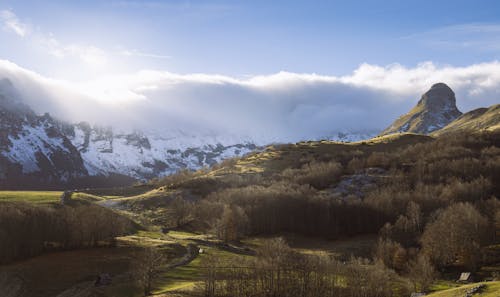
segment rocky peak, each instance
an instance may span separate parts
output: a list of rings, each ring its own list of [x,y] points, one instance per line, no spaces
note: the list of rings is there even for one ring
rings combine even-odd
[[[446,110],[454,110],[459,112],[456,106],[455,94],[450,87],[443,83],[437,83],[432,86],[427,92],[423,94],[417,105],[419,105],[431,110],[437,110],[435,111]]]
[[[457,118],[462,114],[457,108],[455,95],[452,89],[444,83],[436,83],[426,92],[422,95],[416,106],[407,113],[399,118],[391,125],[380,134],[383,135],[405,132],[410,132],[414,133],[427,134],[442,128]]]

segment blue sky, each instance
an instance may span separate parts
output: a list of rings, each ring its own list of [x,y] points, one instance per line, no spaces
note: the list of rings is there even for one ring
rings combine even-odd
[[[21,37],[5,29],[0,32],[0,57],[47,75],[80,78],[103,72],[118,72],[145,69],[159,69],[179,73],[214,73],[237,76],[274,73],[282,70],[301,73],[317,73],[331,75],[342,75],[350,73],[362,63],[386,65],[396,62],[410,67],[424,61],[459,66],[500,59],[500,1],[393,1],[153,1],[9,1],[1,0],[0,9],[11,11],[32,35],[55,38],[62,47],[71,45],[97,48],[109,54],[110,64],[104,69],[82,69],[80,76],[73,73],[75,68],[67,66],[76,62],[52,55],[27,36]],[[131,55],[121,55],[116,52],[127,52]]]
[[[458,108],[464,111],[500,102],[500,2],[491,0],[462,1],[395,1],[194,1],[124,0],[94,1],[18,1],[0,0],[0,78],[9,78],[27,102],[39,113],[47,111],[58,117],[72,121],[85,120],[101,124],[143,129],[162,127],[177,128],[197,133],[206,130],[244,135],[254,139],[288,141],[320,137],[339,131],[381,130],[416,103],[421,95],[434,83],[445,82],[456,92]]]

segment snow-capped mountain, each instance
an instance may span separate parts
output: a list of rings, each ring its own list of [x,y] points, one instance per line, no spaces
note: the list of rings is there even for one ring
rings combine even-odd
[[[212,165],[226,158],[243,155],[257,148],[255,144],[248,142],[236,142],[226,139],[219,139],[204,135],[189,136],[178,131],[171,131],[166,135],[146,134],[136,131],[129,133],[116,131],[111,128],[92,127],[87,123],[81,123],[73,126],[71,130],[67,131],[67,136],[80,153],[90,175],[105,175],[111,172],[125,175],[140,179],[146,179],[170,174],[183,168],[194,169]]]
[[[9,80],[0,80],[0,178],[14,180],[28,176],[48,182],[57,181],[66,181],[79,178],[88,175],[84,162],[77,150],[61,129],[64,125],[55,120],[47,114],[41,116],[37,115],[27,106],[17,100],[16,92]]]
[[[245,154],[262,147],[270,142],[282,142],[287,140],[258,140],[239,135],[223,135],[212,133],[200,133],[194,134],[174,129],[158,131],[123,131],[110,127],[103,127],[83,122],[75,124],[57,120],[48,114],[38,115],[29,107],[19,100],[20,96],[9,80],[3,79],[0,84],[0,186],[18,185],[23,182],[42,184],[70,183],[85,177],[118,175],[143,180],[167,175],[184,168],[197,169],[217,163],[224,159]],[[365,131],[354,133],[346,131],[327,134],[323,139],[353,141],[370,138],[378,131]]]
[[[423,94],[417,105],[406,114],[397,119],[394,123],[384,130],[381,135],[404,132],[410,132],[424,134],[428,134],[444,127],[459,117],[462,113],[457,109],[455,95],[450,87],[443,83],[436,83],[427,92]]]

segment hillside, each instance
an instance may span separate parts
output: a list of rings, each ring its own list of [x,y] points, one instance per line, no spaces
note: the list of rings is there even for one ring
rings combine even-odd
[[[416,288],[404,286],[409,282],[426,291],[436,278],[453,284],[461,271],[477,271],[478,280],[494,277],[500,272],[497,242],[491,237],[493,230],[488,227],[495,223],[499,207],[497,196],[500,190],[494,181],[498,166],[498,131],[484,131],[472,134],[453,134],[434,137],[409,133],[402,133],[383,136],[365,142],[345,143],[326,141],[314,141],[272,146],[244,157],[226,161],[210,169],[190,173],[184,172],[156,182],[157,189],[141,195],[113,200],[114,207],[130,210],[144,222],[158,226],[214,235],[223,242],[244,244],[245,248],[256,248],[249,244],[260,238],[283,236],[294,252],[310,256],[304,263],[312,263],[326,251],[311,247],[319,244],[318,238],[337,243],[345,239],[367,236],[377,237],[361,255],[372,260],[354,260],[345,254],[333,256],[335,260],[344,261],[344,266],[330,262],[330,270],[320,270],[326,278],[330,277],[327,271],[336,271],[350,279],[349,289],[361,273],[385,275],[383,282],[372,275],[359,281],[374,290],[377,285],[383,293],[374,296],[408,296]],[[223,267],[234,265],[235,281],[246,283],[246,288],[257,286],[248,271],[242,272],[238,262],[224,263]],[[306,250],[295,243],[294,236],[306,236]],[[463,290],[437,291],[434,296],[446,296]],[[497,294],[497,285],[489,287],[485,292]],[[361,262],[367,270],[350,275],[359,268]],[[354,253],[362,244],[352,245],[348,249]],[[352,292],[345,288],[338,296]],[[219,275],[225,275],[225,268],[220,268]],[[468,246],[462,240],[475,243]],[[298,276],[293,276],[298,281],[304,281]],[[296,267],[287,262],[286,267]]]
[[[468,112],[462,115],[441,129],[436,131],[431,134],[433,135],[440,135],[448,133],[465,132],[472,132],[477,131],[488,130],[492,131],[500,128],[500,105],[496,104],[488,108],[479,108]]]
[[[445,290],[434,293],[427,295],[430,297],[452,297],[467,296],[467,292],[468,292],[475,288],[481,288],[477,293],[472,296],[481,297],[495,297],[499,296],[500,290],[500,280],[495,282],[491,282],[477,283],[467,285],[459,286],[460,287]]]

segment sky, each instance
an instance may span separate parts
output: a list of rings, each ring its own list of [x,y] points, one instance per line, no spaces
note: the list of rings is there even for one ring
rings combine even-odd
[[[16,1],[0,0],[0,74],[12,80],[24,98],[39,112],[48,111],[62,118],[120,125],[128,124],[141,129],[160,125],[195,130],[208,127],[216,131],[277,136],[289,134],[290,139],[315,137],[337,130],[381,129],[410,108],[433,83],[443,81],[455,90],[459,107],[464,111],[500,102],[500,2],[483,0],[469,1],[374,1],[153,1]]]

